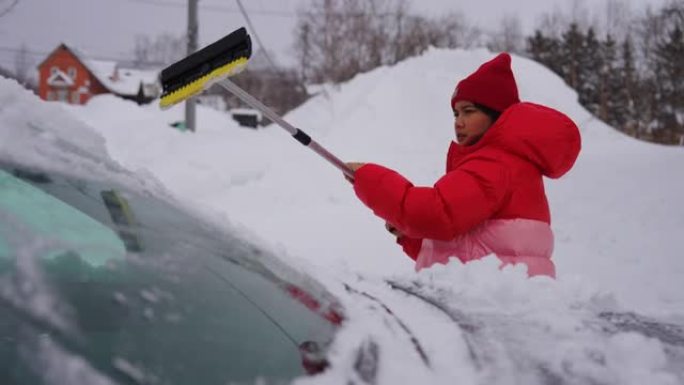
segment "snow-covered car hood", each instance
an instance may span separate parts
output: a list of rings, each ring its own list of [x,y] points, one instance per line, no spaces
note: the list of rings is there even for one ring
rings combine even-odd
[[[681,318],[644,316],[622,307],[614,297],[579,282],[559,282],[544,277],[527,279],[524,268],[507,268],[502,272],[495,257],[491,256],[464,266],[456,261],[422,270],[417,276],[397,276],[390,278],[358,278],[346,281],[336,293],[346,308],[349,320],[338,335],[332,359],[332,368],[319,379],[304,379],[300,383],[345,383],[342,379],[361,383],[452,384],[456,380],[462,384],[641,384],[645,383],[674,384],[684,382],[684,323]]]

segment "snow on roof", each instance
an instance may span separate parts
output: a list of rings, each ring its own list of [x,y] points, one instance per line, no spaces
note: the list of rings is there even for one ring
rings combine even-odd
[[[139,91],[141,83],[146,96],[154,96],[160,92],[160,88],[157,81],[158,75],[161,69],[146,69],[148,70],[137,69],[121,68],[116,61],[89,59],[80,50],[69,47],[68,48],[93,74],[107,89],[114,93],[122,95],[136,95]]]
[[[142,83],[143,91],[147,96],[151,93],[155,93],[158,86],[156,87],[159,70],[148,70],[124,68],[120,68],[116,62],[97,60],[85,60],[84,63],[93,73],[104,86],[114,93],[126,95],[133,95],[137,94]]]
[[[245,108],[232,108],[234,109],[230,109],[231,116],[232,115],[255,115],[260,119],[262,116],[261,112],[257,110],[253,109]]]
[[[117,66],[116,62],[112,61],[85,59],[81,56],[79,58],[86,67],[100,80],[104,81],[114,76]]]

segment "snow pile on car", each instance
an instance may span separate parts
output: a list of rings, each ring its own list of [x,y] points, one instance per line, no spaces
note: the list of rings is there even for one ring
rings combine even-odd
[[[116,161],[110,157],[103,136],[65,110],[61,103],[41,101],[36,95],[20,86],[16,81],[0,77],[0,154],[3,160],[16,162],[26,166],[33,166],[48,170],[58,171],[69,175],[80,176],[87,175],[94,179],[107,179],[138,188],[152,188],[162,192],[161,186],[151,177],[143,178],[126,170]]]
[[[684,368],[680,365],[684,354],[684,327],[674,319],[669,321],[641,315],[627,309],[612,295],[601,291],[581,280],[556,281],[545,277],[528,279],[524,267],[507,267],[500,271],[498,258],[491,256],[465,265],[458,262],[435,266],[413,275],[368,278],[337,275],[336,279],[329,277],[327,282],[342,281],[337,294],[344,299],[350,320],[340,332],[333,348],[331,369],[317,378],[301,379],[298,384],[340,384],[344,383],[413,384],[538,384],[558,383],[577,384],[595,383],[608,384],[677,384],[684,380]]]

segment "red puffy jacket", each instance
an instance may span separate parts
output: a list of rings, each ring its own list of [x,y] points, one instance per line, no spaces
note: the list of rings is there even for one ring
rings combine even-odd
[[[523,249],[530,248],[523,244],[534,238],[533,234],[546,234],[537,227],[534,233],[522,234],[530,228],[529,223],[543,223],[547,228],[550,224],[550,214],[543,183],[542,175],[552,178],[559,178],[572,167],[580,151],[581,142],[578,128],[567,116],[553,109],[532,103],[517,103],[506,109],[476,145],[464,147],[452,142],[447,157],[447,173],[431,187],[417,187],[395,171],[375,164],[366,164],[355,172],[354,188],[357,195],[375,214],[393,225],[405,235],[397,240],[412,259],[419,259],[421,249],[435,249],[432,243],[426,244],[423,239],[433,240],[442,245],[446,242],[456,242],[452,248],[455,254],[459,252],[473,255],[454,255],[465,261],[478,258],[494,252],[506,263],[516,263],[516,257],[533,269]],[[544,274],[553,276],[553,266],[544,265],[531,274]],[[427,256],[428,260],[419,261],[418,267],[426,267],[435,262],[446,262]],[[551,248],[544,246],[542,254],[548,254],[549,260],[553,242],[550,227],[545,238],[551,237]],[[515,237],[517,223],[520,219],[531,220],[519,227],[520,237]],[[496,229],[507,227],[498,237]],[[483,226],[496,230],[483,232]]]

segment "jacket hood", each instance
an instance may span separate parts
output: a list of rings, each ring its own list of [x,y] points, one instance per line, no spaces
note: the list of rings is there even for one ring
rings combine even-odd
[[[559,178],[570,170],[578,157],[581,146],[581,140],[579,130],[573,121],[563,113],[551,108],[528,102],[522,102],[513,105],[504,111],[497,121],[487,131],[480,141],[472,146],[464,147],[454,143],[451,150],[462,157],[485,146],[498,148],[522,158],[536,165],[546,177]]]

